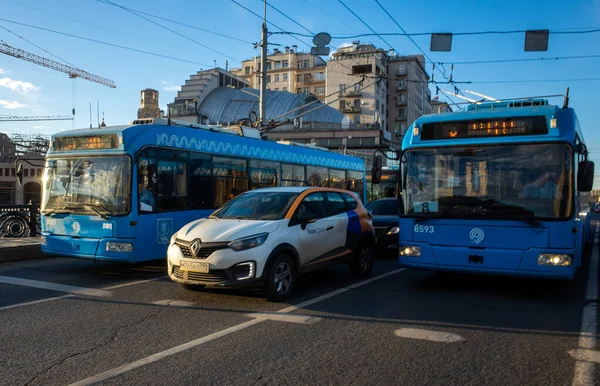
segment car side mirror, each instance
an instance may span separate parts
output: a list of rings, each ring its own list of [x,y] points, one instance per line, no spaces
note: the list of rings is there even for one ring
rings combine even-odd
[[[578,190],[582,192],[589,192],[593,189],[594,171],[594,162],[586,160],[579,162],[578,166],[577,181]]]
[[[382,168],[382,157],[379,155],[374,155],[373,159],[373,163],[371,173],[371,183],[374,184],[379,184],[381,180]]]
[[[308,224],[309,224],[313,223],[317,221],[317,219],[316,217],[312,217],[310,218],[300,219],[301,227],[302,230],[305,230]]]

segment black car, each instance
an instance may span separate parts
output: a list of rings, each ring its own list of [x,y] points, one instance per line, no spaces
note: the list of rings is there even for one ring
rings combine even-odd
[[[372,220],[375,231],[377,242],[377,249],[382,250],[386,250],[392,252],[397,252],[399,247],[398,239],[399,235],[398,218],[398,203],[397,198],[382,198],[369,203],[366,208],[372,216]]]

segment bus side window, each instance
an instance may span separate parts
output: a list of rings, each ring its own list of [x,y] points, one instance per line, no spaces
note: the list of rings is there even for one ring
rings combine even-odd
[[[356,171],[347,171],[347,186],[348,184],[347,190],[353,191],[360,197],[363,202],[365,202],[365,198],[363,197],[364,191],[363,173]]]
[[[212,179],[213,187],[213,207],[218,208],[235,196],[248,190],[249,183],[247,163],[246,159],[241,159],[221,157],[213,157],[213,175]]]
[[[144,149],[139,155],[137,160],[138,174],[138,205],[140,213],[150,213],[156,211],[156,192],[157,170],[156,159],[154,158],[155,152],[151,149]]]
[[[162,212],[169,211],[185,210],[188,206],[187,199],[187,153],[179,151],[165,150],[158,150],[158,211]]]
[[[189,187],[190,209],[196,210],[201,209],[213,209],[211,197],[211,184],[212,162],[210,155],[199,153],[189,153],[189,160],[188,168],[189,178]]]
[[[325,167],[311,166],[307,166],[306,171],[307,169],[308,184],[309,186],[318,187],[327,187],[328,183],[327,184],[328,176],[328,169]]]

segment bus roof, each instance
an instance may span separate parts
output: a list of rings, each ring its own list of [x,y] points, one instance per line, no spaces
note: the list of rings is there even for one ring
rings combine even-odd
[[[160,146],[207,153],[215,155],[228,155],[242,157],[337,168],[365,172],[365,163],[363,159],[331,152],[326,149],[311,145],[291,142],[277,142],[261,139],[257,129],[238,126],[229,127],[211,126],[179,122],[169,125],[166,119],[132,121],[130,125],[110,126],[101,128],[68,130],[53,135],[48,155],[66,154],[75,155],[107,154],[124,153],[133,154],[145,146]],[[85,137],[91,141],[106,142],[106,147],[89,146],[84,143],[80,149],[76,143],[71,147],[63,148],[55,146],[61,139],[75,143],[73,138]],[[113,136],[111,147],[108,137]]]
[[[581,130],[575,113],[572,108],[564,108],[548,104],[546,100],[540,99],[531,99],[473,104],[468,106],[464,111],[427,115],[418,118],[408,129],[402,143],[402,148],[441,146],[465,146],[479,144],[499,144],[533,142],[563,141],[574,143],[576,135],[583,142],[583,134]],[[502,135],[502,132],[497,136],[473,136],[457,138],[421,138],[424,125],[448,122],[456,122],[465,125],[465,121],[481,123],[498,119],[521,118],[526,117],[543,117],[548,128],[547,133],[537,134]]]

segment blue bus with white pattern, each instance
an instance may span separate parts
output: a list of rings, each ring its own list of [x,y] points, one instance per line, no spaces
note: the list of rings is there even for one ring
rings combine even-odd
[[[405,135],[400,155],[402,187],[399,237],[400,249],[399,262],[400,266],[436,270],[566,279],[572,279],[581,263],[584,246],[590,238],[589,215],[580,215],[580,192],[590,191],[593,184],[594,164],[588,160],[588,151],[574,110],[568,107],[551,105],[545,98],[470,104],[465,111],[424,116],[416,120]]]
[[[365,160],[330,152],[311,146],[289,143],[279,143],[262,139],[258,130],[239,126],[225,128],[154,119],[136,121],[126,126],[66,131],[52,136],[43,179],[42,218],[42,251],[48,254],[99,260],[137,262],[164,258],[171,237],[175,231],[191,221],[207,216],[234,196],[249,189],[278,186],[326,186],[351,190],[365,198]]]

